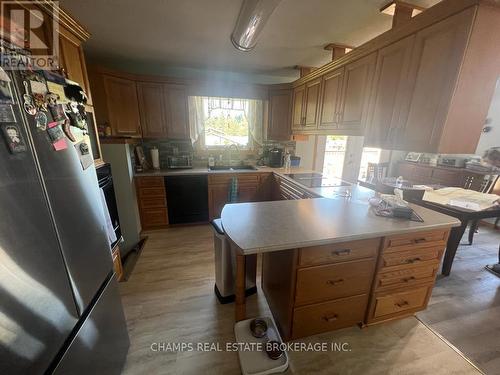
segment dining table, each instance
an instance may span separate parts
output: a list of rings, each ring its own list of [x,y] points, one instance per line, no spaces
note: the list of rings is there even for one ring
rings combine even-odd
[[[500,217],[500,204],[486,209],[477,211],[447,204],[446,205],[427,201],[423,199],[425,189],[419,185],[413,185],[408,180],[398,184],[394,178],[380,181],[370,181],[362,180],[358,181],[359,184],[385,194],[394,194],[394,189],[398,188],[402,190],[404,200],[417,205],[457,218],[461,222],[460,226],[452,228],[448,239],[441,272],[443,276],[449,276],[456,253],[464,233],[469,224],[475,226],[478,221],[484,219]],[[427,185],[435,190],[446,187],[439,185]],[[500,260],[500,248],[499,250],[499,262]]]

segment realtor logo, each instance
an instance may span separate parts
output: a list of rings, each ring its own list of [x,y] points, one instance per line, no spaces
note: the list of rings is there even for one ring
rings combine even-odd
[[[59,43],[59,2],[39,0],[29,1],[8,1],[1,1],[1,31],[0,36],[2,40],[0,65],[4,68],[14,70],[38,69],[53,70],[58,69]],[[25,50],[21,55],[19,49]]]

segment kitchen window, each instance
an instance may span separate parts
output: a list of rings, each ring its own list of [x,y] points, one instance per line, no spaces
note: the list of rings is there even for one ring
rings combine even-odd
[[[326,137],[323,167],[323,175],[332,178],[341,178],[352,183],[356,183],[358,179],[365,179],[366,177],[369,163],[379,163],[382,157],[382,150],[377,148],[371,148],[363,147],[364,142],[364,138],[359,136],[334,136],[330,135]]]
[[[263,101],[252,99],[194,96],[189,97],[189,98],[189,108],[191,135],[193,143],[199,148],[204,149],[212,149],[223,148],[230,145],[235,145],[242,149],[251,149],[254,145],[262,143],[263,113]]]

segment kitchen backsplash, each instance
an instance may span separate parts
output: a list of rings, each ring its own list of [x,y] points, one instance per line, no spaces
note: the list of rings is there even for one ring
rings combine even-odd
[[[151,163],[150,150],[155,147],[159,150],[160,169],[164,169],[168,168],[168,164],[167,160],[168,156],[178,156],[187,155],[192,156],[193,163],[193,167],[206,167],[208,162],[208,156],[213,156],[218,162],[220,154],[225,162],[228,158],[228,150],[217,150],[205,152],[198,152],[194,149],[190,140],[143,140],[140,144],[143,148],[147,160]],[[262,145],[257,147],[253,152],[241,152],[237,157],[239,161],[254,164],[258,163],[261,158],[264,163],[266,154],[267,156],[267,151],[275,147],[282,148],[294,155],[296,146],[295,141],[282,142],[272,141],[264,141]],[[136,146],[131,146],[132,163],[135,165],[135,154],[132,149]]]

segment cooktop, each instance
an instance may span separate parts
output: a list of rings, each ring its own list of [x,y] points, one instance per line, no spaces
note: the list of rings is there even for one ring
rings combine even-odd
[[[287,174],[287,176],[301,184],[305,186],[310,188],[329,187],[350,186],[350,184],[338,178],[334,177],[326,177],[319,173],[293,173],[291,174]]]

